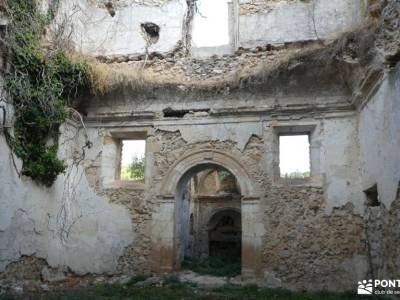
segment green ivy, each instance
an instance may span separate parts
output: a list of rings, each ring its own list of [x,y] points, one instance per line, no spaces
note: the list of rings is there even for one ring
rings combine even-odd
[[[57,176],[65,170],[65,163],[57,157],[58,145],[59,127],[65,120],[68,115],[67,108],[71,99],[77,96],[88,84],[87,67],[85,63],[73,63],[62,49],[45,49],[42,45],[41,41],[46,27],[54,17],[54,3],[47,14],[40,13],[34,0],[8,0],[7,5],[10,22],[9,30],[7,39],[9,48],[12,54],[10,71],[5,75],[6,88],[14,103],[15,113],[14,135],[8,134],[8,141],[15,154],[23,161],[22,173],[47,186],[51,186]]]

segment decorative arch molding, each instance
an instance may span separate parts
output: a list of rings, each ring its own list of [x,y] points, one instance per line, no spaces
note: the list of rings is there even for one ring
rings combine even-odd
[[[192,152],[184,156],[172,165],[162,181],[159,198],[166,199],[174,199],[177,192],[182,181],[188,179],[193,175],[208,166],[219,166],[226,169],[236,177],[242,195],[244,200],[258,199],[260,196],[258,189],[253,183],[250,176],[241,162],[236,158],[224,152],[211,149],[205,149]]]

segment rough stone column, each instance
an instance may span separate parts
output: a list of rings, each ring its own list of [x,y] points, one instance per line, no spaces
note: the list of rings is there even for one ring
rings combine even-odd
[[[262,242],[262,237],[264,233],[264,228],[260,218],[260,199],[256,198],[248,198],[244,197],[242,200],[241,214],[242,212],[242,277],[244,280],[253,279],[259,277],[261,273],[261,264]]]

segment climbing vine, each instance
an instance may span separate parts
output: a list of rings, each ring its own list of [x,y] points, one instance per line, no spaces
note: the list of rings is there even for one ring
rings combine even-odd
[[[43,39],[46,28],[54,17],[58,2],[54,0],[46,14],[40,12],[34,0],[8,0],[6,6],[7,14],[10,19],[7,36],[7,46],[11,54],[10,67],[5,75],[5,86],[14,104],[15,114],[14,130],[13,134],[7,132],[7,140],[14,153],[23,160],[22,174],[30,177],[36,181],[48,186],[52,185],[58,175],[64,171],[66,167],[63,161],[57,157],[59,128],[68,116],[68,106],[73,98],[77,96],[88,84],[87,65],[83,62],[72,62],[63,49],[55,49],[48,45],[43,47]]]

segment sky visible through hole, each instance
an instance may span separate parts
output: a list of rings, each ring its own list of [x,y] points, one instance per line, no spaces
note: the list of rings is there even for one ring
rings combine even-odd
[[[195,16],[194,21],[192,38],[194,46],[199,47],[207,47],[220,46],[229,44],[228,14],[228,0],[199,0],[197,4],[198,11]]]
[[[145,154],[145,140],[123,140],[122,143],[122,148],[121,165],[122,167],[126,167],[130,165],[132,162],[134,157],[140,158],[144,158]]]
[[[297,135],[293,136],[280,136],[279,143],[280,147],[279,152],[280,169],[281,175],[284,178],[286,174],[301,173],[310,172],[310,156],[309,139],[308,135]]]

